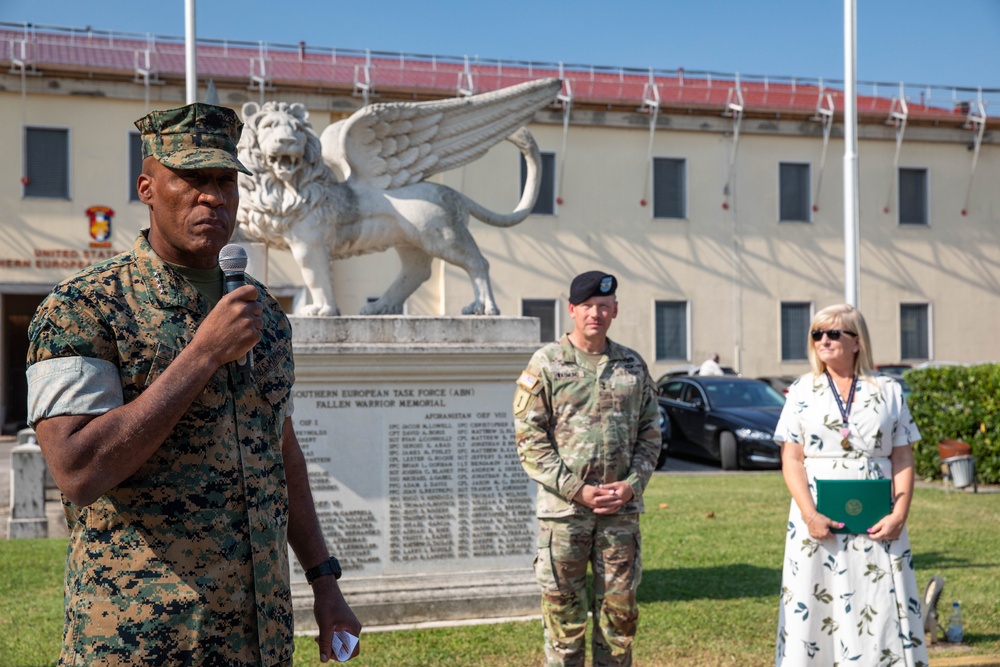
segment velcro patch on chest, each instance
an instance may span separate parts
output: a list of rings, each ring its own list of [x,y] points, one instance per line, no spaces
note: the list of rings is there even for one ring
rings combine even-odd
[[[632,386],[638,383],[640,377],[639,373],[639,369],[623,368],[617,368],[613,374],[613,383],[619,386]]]

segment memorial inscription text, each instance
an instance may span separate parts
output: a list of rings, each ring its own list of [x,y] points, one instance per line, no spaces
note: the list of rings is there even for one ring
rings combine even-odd
[[[484,566],[512,560],[521,563],[534,553],[534,502],[531,486],[517,459],[510,410],[484,410],[483,406],[509,405],[509,386],[462,386],[445,384],[440,386],[349,386],[298,388],[294,391],[296,432],[309,468],[310,483],[321,524],[332,552],[337,555],[346,573],[373,575],[440,567],[445,571],[449,561],[484,559]]]

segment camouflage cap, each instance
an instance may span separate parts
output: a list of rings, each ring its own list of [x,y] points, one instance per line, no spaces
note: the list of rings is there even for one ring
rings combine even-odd
[[[237,145],[243,125],[235,112],[230,109],[204,103],[195,103],[180,108],[165,110],[154,110],[134,123],[141,133],[143,159],[153,157],[166,166],[177,169],[222,168],[236,170],[249,175],[253,175],[237,158]]]

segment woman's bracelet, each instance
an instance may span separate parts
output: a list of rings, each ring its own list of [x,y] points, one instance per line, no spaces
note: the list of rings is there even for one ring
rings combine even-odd
[[[809,527],[815,518],[818,516],[819,512],[817,510],[813,515],[806,523],[806,527]]]

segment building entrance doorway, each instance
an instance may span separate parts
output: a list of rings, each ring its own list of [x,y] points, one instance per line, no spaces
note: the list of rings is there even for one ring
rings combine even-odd
[[[25,376],[28,341],[28,328],[35,311],[45,295],[41,294],[4,294],[0,299],[0,313],[2,313],[2,349],[0,355],[3,371],[3,385],[0,389],[0,423],[3,433],[15,433],[26,426],[27,408],[27,384]]]

